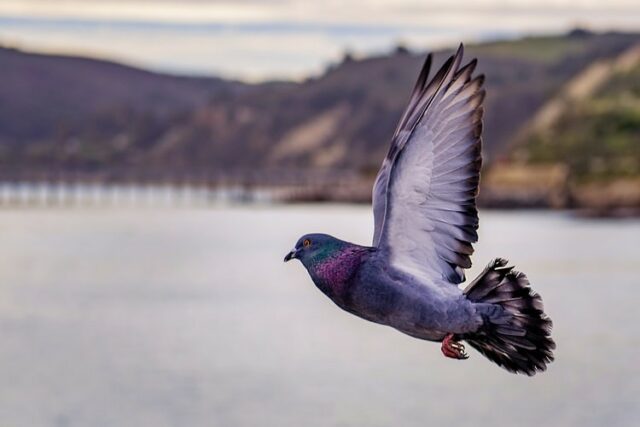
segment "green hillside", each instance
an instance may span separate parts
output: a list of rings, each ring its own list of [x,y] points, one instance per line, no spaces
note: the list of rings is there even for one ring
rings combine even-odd
[[[578,181],[599,181],[640,176],[640,63],[629,70],[617,74],[591,97],[572,104],[571,108],[566,110],[552,128],[532,136],[530,142],[519,151],[518,156],[525,156],[530,163],[549,163],[558,161],[566,164],[569,168],[571,179]]]
[[[591,209],[598,210],[640,207],[640,46],[631,49],[614,61],[598,63],[568,84],[573,87],[560,94],[543,108],[528,130],[504,161],[493,169],[486,180],[490,195],[501,194],[526,194],[537,202],[524,200],[525,204],[529,202]],[[540,175],[550,176],[551,170],[556,171],[554,179],[541,186]]]
[[[568,55],[578,55],[584,53],[588,48],[587,40],[592,35],[579,30],[575,30],[567,36],[562,35],[530,37],[526,37],[518,40],[507,40],[484,43],[477,46],[478,52],[485,55],[502,56],[510,58],[518,58],[524,60],[534,60],[544,63],[552,63],[559,60]]]

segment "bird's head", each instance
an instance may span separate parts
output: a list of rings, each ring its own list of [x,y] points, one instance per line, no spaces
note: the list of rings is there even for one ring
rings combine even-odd
[[[295,259],[299,259],[306,268],[329,257],[334,254],[348,243],[337,239],[330,235],[313,233],[315,234],[307,234],[301,237],[298,240],[294,248],[284,258],[285,262]]]

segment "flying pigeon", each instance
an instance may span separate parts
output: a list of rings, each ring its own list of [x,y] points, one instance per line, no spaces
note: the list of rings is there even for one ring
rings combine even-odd
[[[427,57],[404,113],[392,138],[390,149],[377,176],[373,190],[374,234],[372,246],[361,246],[324,234],[303,235],[283,260],[300,259],[315,285],[339,307],[366,320],[389,326],[418,339],[440,342],[443,355],[455,359],[468,359],[462,340],[509,372],[531,375],[544,370],[553,359],[554,342],[550,335],[553,321],[544,313],[542,298],[531,289],[528,279],[501,258],[493,260],[477,278],[462,289],[458,285],[465,281],[464,269],[469,269],[479,223],[476,203],[481,165],[481,142],[484,90],[484,75],[474,76],[477,59],[461,67],[463,48],[461,44],[455,55],[449,58],[431,80],[428,79],[432,56]]]

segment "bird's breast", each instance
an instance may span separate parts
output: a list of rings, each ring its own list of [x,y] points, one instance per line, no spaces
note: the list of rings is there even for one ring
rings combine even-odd
[[[362,251],[344,251],[315,264],[308,270],[316,285],[326,294],[333,299],[342,299],[347,295],[355,274],[361,265],[363,256]]]
[[[349,281],[353,274],[353,267],[347,264],[329,260],[314,267],[311,272],[312,277],[320,289],[331,295],[341,295],[345,293]]]

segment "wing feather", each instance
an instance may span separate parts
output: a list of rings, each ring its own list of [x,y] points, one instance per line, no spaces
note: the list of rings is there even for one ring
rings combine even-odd
[[[394,133],[389,151],[376,178],[372,193],[372,201],[374,213],[374,234],[373,243],[376,247],[380,239],[387,208],[387,196],[390,173],[397,154],[402,148],[418,123],[424,112],[453,66],[454,58],[449,58],[429,83],[428,78],[433,57],[430,53],[426,59],[414,88],[408,105]]]
[[[388,252],[392,265],[428,280],[441,279],[456,284],[464,280],[464,269],[471,266],[470,256],[477,238],[478,219],[476,201],[481,163],[482,104],[485,97],[483,76],[473,77],[478,62],[474,59],[461,67],[463,49],[462,44],[456,54],[449,58],[431,80],[427,83],[432,57],[428,57],[415,85],[408,106],[399,123],[392,140],[391,146],[377,177],[373,192],[375,225],[374,245]]]

